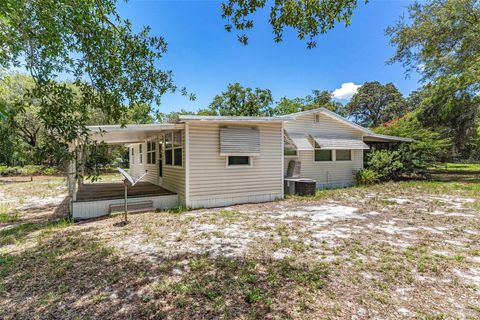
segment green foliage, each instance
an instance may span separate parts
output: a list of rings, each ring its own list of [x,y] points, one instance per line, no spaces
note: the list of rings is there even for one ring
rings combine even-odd
[[[394,25],[387,29],[391,44],[396,47],[396,54],[390,59],[390,63],[401,62],[407,69],[407,73],[415,71],[423,75],[423,81],[431,81],[425,86],[426,98],[422,103],[422,110],[421,121],[428,125],[438,127],[445,132],[445,136],[452,137],[456,151],[465,159],[472,148],[470,144],[475,137],[478,126],[477,115],[480,104],[480,70],[478,66],[480,62],[480,5],[478,0],[434,0],[427,2],[416,2],[408,6],[409,13],[407,17],[403,17]],[[478,143],[474,147],[478,148]]]
[[[14,166],[12,167],[8,166],[0,165],[0,176],[21,176],[44,175],[54,175],[58,173],[58,169],[54,167],[43,167],[39,165],[28,165],[20,167],[21,166]]]
[[[428,166],[432,163],[438,161],[443,161],[448,155],[451,145],[449,139],[442,139],[439,133],[424,126],[418,118],[418,116],[422,111],[418,110],[408,114],[403,118],[387,123],[382,126],[373,129],[376,133],[413,138],[414,142],[400,144],[398,151],[400,152],[405,171],[420,174],[425,173]]]
[[[274,42],[282,42],[284,29],[289,27],[296,30],[298,38],[302,40],[308,37],[307,47],[312,48],[316,46],[315,38],[320,34],[323,34],[334,27],[338,22],[343,22],[347,26],[349,25],[354,11],[357,6],[357,0],[335,1],[284,0],[282,1],[276,1],[271,5],[269,15],[274,35]],[[244,45],[248,44],[248,37],[245,32],[253,28],[254,24],[252,17],[257,11],[264,8],[268,4],[266,0],[231,0],[222,3],[222,17],[228,21],[225,27],[226,31],[231,32],[233,28],[239,32],[238,39]]]
[[[355,172],[355,181],[356,185],[361,186],[366,186],[375,184],[378,180],[378,177],[376,172],[370,169],[362,169]]]
[[[365,82],[353,96],[351,100],[347,105],[348,112],[355,122],[366,127],[375,127],[381,124],[402,116],[407,112],[408,106],[402,95],[392,83],[388,83],[385,85],[380,84],[377,80],[372,82]]]
[[[131,105],[153,103],[160,104],[162,95],[167,92],[175,92],[178,88],[173,84],[171,71],[158,69],[158,61],[166,53],[167,45],[163,38],[150,35],[150,29],[147,25],[135,33],[130,21],[122,19],[117,12],[116,1],[108,0],[84,1],[80,2],[72,0],[49,0],[38,2],[33,2],[26,0],[5,0],[0,3],[0,42],[3,48],[0,52],[0,64],[7,69],[14,67],[25,67],[33,77],[35,81],[34,87],[26,93],[28,97],[39,101],[39,117],[47,130],[53,130],[68,143],[76,138],[78,130],[85,136],[85,128],[92,110],[98,110],[114,121],[120,121]],[[61,74],[67,74],[72,80],[71,84],[59,83],[55,81]],[[187,95],[186,90],[182,89],[181,93]]]
[[[243,87],[238,83],[228,85],[227,91],[215,96],[208,109],[209,112],[214,115],[243,116],[258,116],[267,115],[269,111],[269,107],[273,101],[272,95],[270,90],[257,88],[255,89]]]
[[[152,111],[151,107],[147,104],[143,103],[139,103],[130,106],[127,111],[123,116],[121,123],[146,124],[153,123],[155,119],[151,116]],[[106,122],[101,123],[99,124],[103,124]]]
[[[260,301],[261,297],[261,292],[259,288],[253,288],[252,290],[248,291],[245,297],[245,299],[248,303],[252,304],[257,302]]]
[[[48,167],[43,170],[43,174],[48,175],[54,175],[58,173],[58,169],[54,167]]]
[[[46,166],[60,166],[68,156],[67,144],[61,142],[62,138],[55,129],[48,129],[40,118],[41,109],[37,100],[29,97],[27,92],[36,85],[32,77],[21,74],[14,74],[9,76],[5,76],[0,84],[0,101],[4,102],[7,108],[8,116],[5,121],[0,123],[0,162],[10,166],[24,166],[28,164],[36,164]],[[124,123],[147,123],[152,122],[149,105],[140,104],[132,106],[124,116]],[[123,150],[121,146],[110,146],[103,149],[101,154],[90,154],[90,163],[97,163],[103,165],[111,164],[115,157],[120,157]],[[97,110],[92,112],[87,120],[87,124],[109,124],[109,119],[102,113]],[[95,149],[93,145],[90,149]]]
[[[385,181],[399,177],[403,171],[403,165],[400,158],[400,154],[398,151],[380,150],[372,150],[368,155],[367,161],[368,169],[372,170],[377,176],[380,181]]]
[[[337,113],[341,115],[346,115],[346,111],[345,106],[341,103],[332,99],[332,93],[328,91],[324,90],[313,90],[312,95],[308,95],[303,98],[298,98],[290,99],[286,97],[282,97],[279,101],[276,106],[271,109],[270,114],[273,115],[282,115],[304,111],[318,108],[323,107],[327,109]]]

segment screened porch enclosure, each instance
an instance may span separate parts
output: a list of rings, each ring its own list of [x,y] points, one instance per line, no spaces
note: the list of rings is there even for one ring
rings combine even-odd
[[[174,186],[167,184],[171,180],[169,168],[165,168],[165,162],[168,162],[170,157],[169,153],[172,153],[172,161],[176,163],[183,161],[177,150],[183,151],[177,146],[179,141],[165,141],[165,136],[172,136],[174,132],[182,132],[183,124],[151,124],[151,125],[103,126],[90,126],[90,140],[112,144],[120,144],[129,148],[130,166],[127,170],[132,177],[138,178],[145,174],[141,181],[134,186],[128,187],[128,207],[134,211],[140,208],[148,210],[173,208],[179,204],[179,193]],[[120,176],[117,182],[103,182],[85,183],[81,177],[84,176],[84,166],[87,156],[80,141],[76,141],[71,150],[77,150],[77,160],[70,163],[69,180],[70,211],[73,218],[77,220],[99,217],[113,213],[124,203],[124,189],[123,180]]]

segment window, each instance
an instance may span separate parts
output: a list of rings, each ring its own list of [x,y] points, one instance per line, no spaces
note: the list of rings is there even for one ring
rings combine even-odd
[[[350,161],[351,159],[351,150],[336,150],[336,161]]]
[[[156,160],[156,143],[153,141],[148,141],[147,144],[147,163],[150,164],[155,164]]]
[[[318,123],[320,122],[320,115],[319,114],[315,114],[315,122]]]
[[[174,165],[179,166],[183,165],[182,164],[182,148],[175,148],[174,151]]]
[[[134,164],[135,162],[135,155],[134,153],[135,147],[132,147],[131,150],[131,164]]]
[[[284,150],[284,156],[296,156],[297,154],[297,153],[296,149],[292,148],[285,147]]]
[[[140,144],[139,147],[139,163],[142,164],[143,162],[143,144]]]
[[[162,152],[163,138],[161,138],[161,139],[158,146],[159,159],[158,166],[158,173],[159,177],[162,177],[163,175],[163,161],[162,163],[163,157]]]
[[[332,150],[327,150],[315,149],[315,161],[332,161]]]
[[[166,165],[182,166],[183,157],[182,136],[182,131],[176,131],[165,135],[165,161]]]
[[[231,166],[250,165],[250,157],[248,156],[228,156],[228,166]]]

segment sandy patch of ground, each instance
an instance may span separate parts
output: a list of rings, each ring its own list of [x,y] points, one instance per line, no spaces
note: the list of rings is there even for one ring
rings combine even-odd
[[[412,318],[436,319],[451,318],[479,318],[480,312],[480,235],[479,197],[468,184],[465,189],[451,185],[432,186],[427,183],[391,184],[380,186],[330,191],[313,198],[296,198],[272,203],[240,205],[227,208],[197,210],[179,213],[153,212],[129,216],[130,224],[119,227],[120,216],[75,224],[48,224],[46,211],[51,213],[52,202],[43,203],[48,209],[34,208],[28,200],[19,206],[22,216],[37,215],[35,227],[24,228],[20,222],[8,223],[0,231],[2,238],[14,237],[14,241],[2,246],[0,258],[4,285],[0,289],[0,317],[28,317],[41,312],[54,314],[61,312],[68,318],[82,317],[105,318],[156,318],[179,319],[226,318],[362,319],[371,318],[385,319]],[[12,194],[13,189],[7,190],[0,185],[0,192]],[[41,203],[35,194],[29,194],[33,202]]]

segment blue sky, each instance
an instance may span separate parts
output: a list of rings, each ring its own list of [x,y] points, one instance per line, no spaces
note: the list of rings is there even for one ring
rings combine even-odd
[[[343,84],[352,82],[358,86],[367,81],[393,82],[403,94],[407,95],[419,86],[417,74],[406,79],[403,68],[399,65],[387,65],[386,62],[394,51],[384,33],[386,27],[393,24],[405,11],[409,1],[372,1],[367,4],[360,3],[348,28],[340,24],[328,33],[317,38],[317,48],[307,50],[305,42],[297,39],[294,30],[285,31],[283,43],[278,44],[274,43],[271,28],[268,22],[268,11],[264,10],[255,16],[255,28],[249,32],[249,46],[244,46],[238,42],[235,33],[227,33],[224,29],[225,21],[221,18],[220,1],[158,1],[132,0],[120,4],[119,11],[122,17],[130,19],[135,27],[150,25],[152,29],[152,35],[162,35],[169,44],[167,53],[157,66],[173,71],[175,83],[179,86],[186,86],[189,91],[196,94],[197,99],[193,102],[178,94],[170,94],[165,96],[160,107],[161,112],[183,109],[194,110],[205,107],[210,103],[215,95],[225,90],[229,83],[239,82],[244,86],[257,87],[270,89],[276,100],[284,96],[292,98],[305,96],[314,89],[333,90],[341,88]],[[337,96],[343,97],[355,87],[351,85],[344,85],[343,90],[337,91]]]

